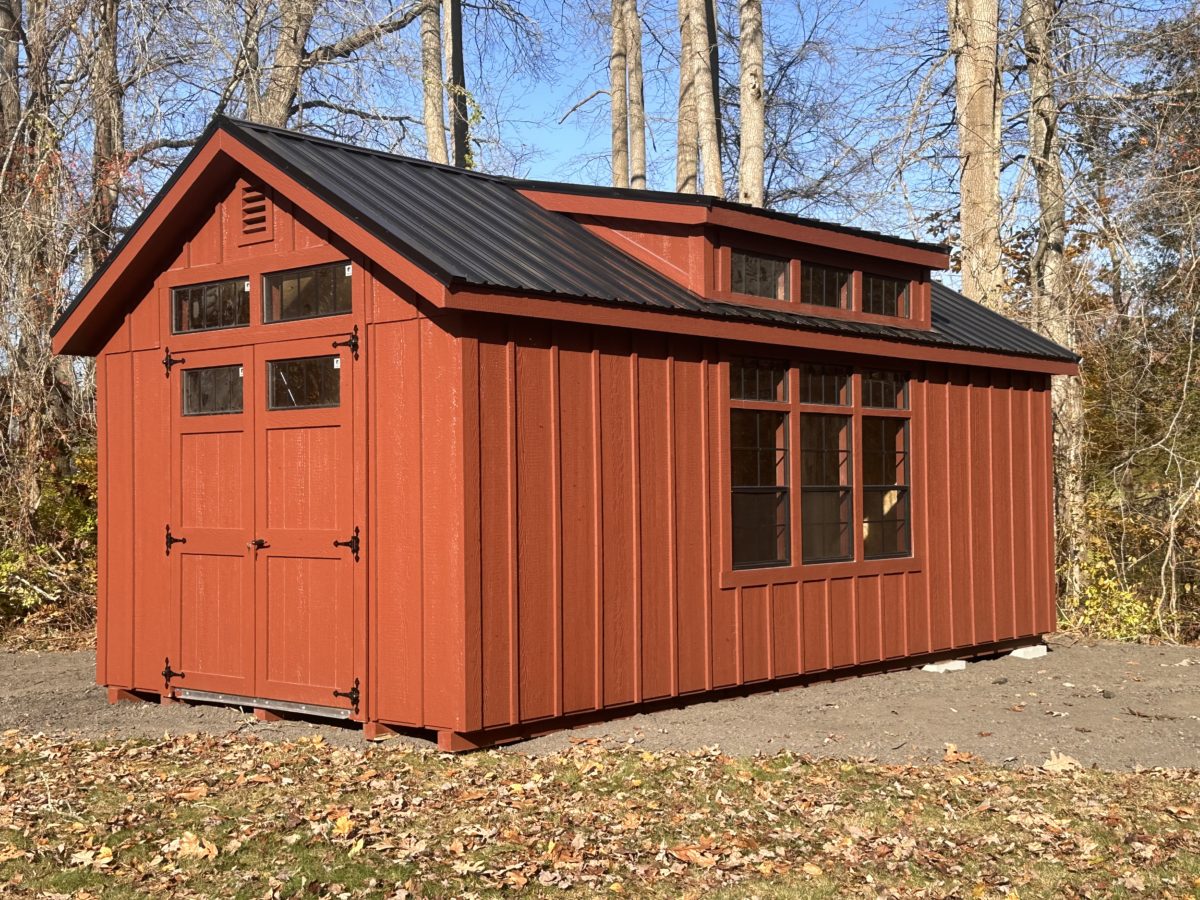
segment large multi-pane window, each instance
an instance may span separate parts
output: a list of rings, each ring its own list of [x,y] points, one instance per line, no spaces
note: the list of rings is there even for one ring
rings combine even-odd
[[[741,360],[730,362],[730,471],[733,567],[740,569],[788,564],[791,557],[791,523],[798,515],[801,562],[808,564],[905,556],[912,552],[909,460],[908,379],[903,373],[883,370],[858,370],[836,365],[802,364],[794,369],[779,360]],[[798,423],[798,492],[789,490],[789,425]],[[789,396],[790,378],[795,377],[795,396]]]
[[[730,455],[731,473],[732,559],[735,568],[783,565],[790,561],[790,520],[788,412],[777,407],[787,402],[787,368],[778,360],[739,360],[730,365],[731,400],[744,404],[730,409]]]
[[[732,292],[780,300],[787,300],[789,296],[789,262],[784,259],[732,249],[731,254],[731,288]]]

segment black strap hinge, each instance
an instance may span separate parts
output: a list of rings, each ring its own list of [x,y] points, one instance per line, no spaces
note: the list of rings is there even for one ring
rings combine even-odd
[[[333,541],[334,548],[341,547],[346,547],[350,549],[356,562],[359,562],[361,545],[360,538],[360,530],[358,526],[355,526],[353,534],[349,540],[343,541]]]
[[[169,348],[166,348],[164,357],[162,361],[166,372],[166,377],[170,377],[172,367],[186,362],[186,358],[179,358],[173,357]]]
[[[173,536],[171,531],[171,527],[168,523],[165,528],[165,545],[166,555],[170,556],[172,545],[180,543],[187,543],[187,539]]]
[[[359,711],[360,701],[360,680],[356,677],[350,690],[346,691],[333,690],[332,695],[336,698],[345,698],[349,700],[352,706],[352,710],[356,715]]]
[[[355,361],[359,358],[360,343],[359,332],[359,327],[355,325],[351,334],[345,341],[335,341],[331,344],[333,348],[345,347],[349,348]]]
[[[171,667],[168,656],[165,660],[164,670],[161,673],[164,679],[164,684],[167,691],[171,688],[171,680],[175,678],[185,678],[185,673],[174,671]]]

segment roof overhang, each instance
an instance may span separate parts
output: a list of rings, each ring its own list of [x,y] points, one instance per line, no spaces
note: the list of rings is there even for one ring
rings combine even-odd
[[[195,215],[180,213],[207,205],[232,179],[246,172],[329,227],[331,232],[403,280],[419,294],[440,306],[446,284],[394,249],[391,245],[241,141],[219,119],[205,131],[190,153],[56,323],[51,332],[54,353],[95,356],[128,310],[130,297],[142,296],[159,274],[164,263],[190,235],[196,226]]]

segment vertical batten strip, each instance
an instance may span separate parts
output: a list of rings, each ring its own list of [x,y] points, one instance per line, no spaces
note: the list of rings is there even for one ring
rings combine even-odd
[[[591,364],[590,370],[591,382],[592,414],[593,500],[595,536],[594,547],[594,703],[596,710],[604,707],[604,582],[603,536],[604,532],[603,507],[602,431],[601,410],[601,370],[600,349],[596,346],[593,333],[590,352]]]
[[[520,721],[520,698],[519,679],[520,667],[519,618],[518,526],[518,498],[517,401],[516,345],[511,333],[511,328],[506,327],[504,331],[506,359],[507,406],[505,419],[507,426],[507,462],[506,469],[508,485],[508,563],[506,567],[508,576],[509,647],[510,655],[509,676],[510,720],[514,724]]]
[[[552,444],[551,500],[552,530],[554,545],[551,556],[552,564],[552,597],[554,671],[556,675],[554,687],[554,703],[555,715],[562,716],[564,709],[564,696],[565,674],[563,666],[563,597],[562,574],[563,570],[562,499],[562,424],[559,344],[552,329],[550,345],[550,367],[551,412],[550,437]]]

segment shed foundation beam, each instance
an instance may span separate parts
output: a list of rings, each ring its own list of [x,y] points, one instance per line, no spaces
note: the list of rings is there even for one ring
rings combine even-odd
[[[107,703],[114,704],[125,702],[145,702],[145,698],[127,689],[109,687],[107,690]]]
[[[454,753],[465,752],[492,746],[496,741],[484,739],[479,735],[464,733],[447,730],[438,730],[437,735],[438,750]]]
[[[255,719],[264,722],[274,722],[282,720],[283,716],[278,713],[268,709],[262,708],[254,708],[253,713]]]

